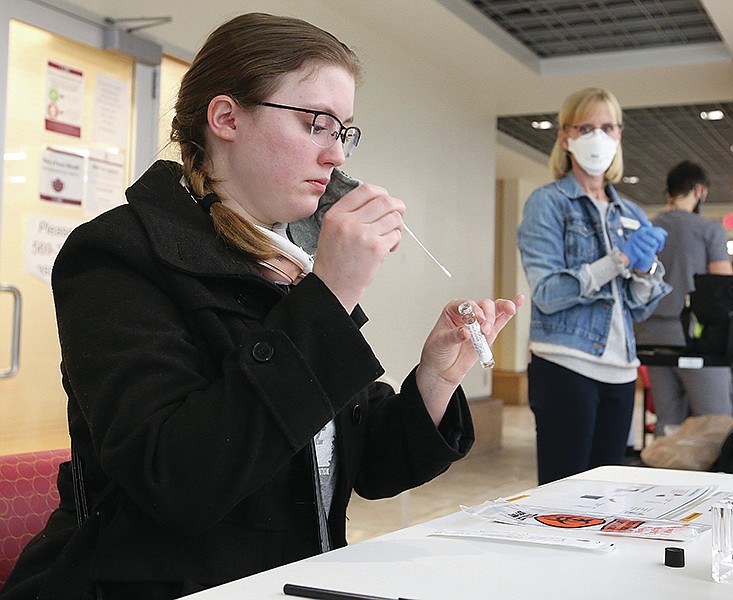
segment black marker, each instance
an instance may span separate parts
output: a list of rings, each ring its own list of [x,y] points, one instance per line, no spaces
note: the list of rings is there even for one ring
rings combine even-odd
[[[292,584],[285,584],[282,591],[287,595],[295,596],[320,600],[409,600],[405,598],[398,598],[396,599],[378,596],[357,594],[346,592],[311,587]]]

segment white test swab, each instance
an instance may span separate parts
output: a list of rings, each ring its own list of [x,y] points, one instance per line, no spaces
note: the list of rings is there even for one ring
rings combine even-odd
[[[341,191],[339,195],[341,196],[362,184],[362,181],[348,175],[340,169],[334,169],[331,176],[341,183],[346,185],[349,189],[345,192]],[[430,252],[403,221],[403,228],[415,241],[421,248],[444,273],[447,277],[452,278],[451,274]]]
[[[431,253],[420,241],[405,223],[403,222],[404,229],[415,241],[422,249],[433,261],[444,273],[447,277],[452,278],[451,274]]]

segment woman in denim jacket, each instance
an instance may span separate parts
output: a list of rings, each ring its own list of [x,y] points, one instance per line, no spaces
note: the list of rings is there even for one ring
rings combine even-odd
[[[529,402],[536,420],[538,479],[541,484],[605,464],[619,464],[623,460],[631,421],[638,364],[632,322],[646,319],[671,288],[662,279],[664,270],[655,257],[664,245],[665,230],[652,226],[642,209],[619,196],[612,185],[622,178],[622,113],[616,97],[603,89],[587,88],[569,96],[558,115],[559,129],[549,163],[556,181],[535,190],[527,201],[518,234],[519,250],[532,293],[532,314],[530,330]]]

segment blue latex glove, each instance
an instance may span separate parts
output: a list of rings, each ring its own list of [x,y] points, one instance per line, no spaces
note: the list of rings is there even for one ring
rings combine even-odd
[[[668,233],[662,228],[650,225],[644,225],[634,232],[619,248],[629,259],[629,268],[635,268],[639,271],[646,272],[650,270],[655,260],[655,255],[663,249]]]

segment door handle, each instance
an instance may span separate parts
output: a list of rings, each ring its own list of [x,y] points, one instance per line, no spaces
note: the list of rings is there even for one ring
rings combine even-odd
[[[21,309],[21,295],[19,290],[12,286],[0,285],[0,293],[10,293],[13,297],[13,324],[11,340],[11,363],[8,369],[0,371],[0,379],[9,378],[17,374],[19,367],[20,341]]]

